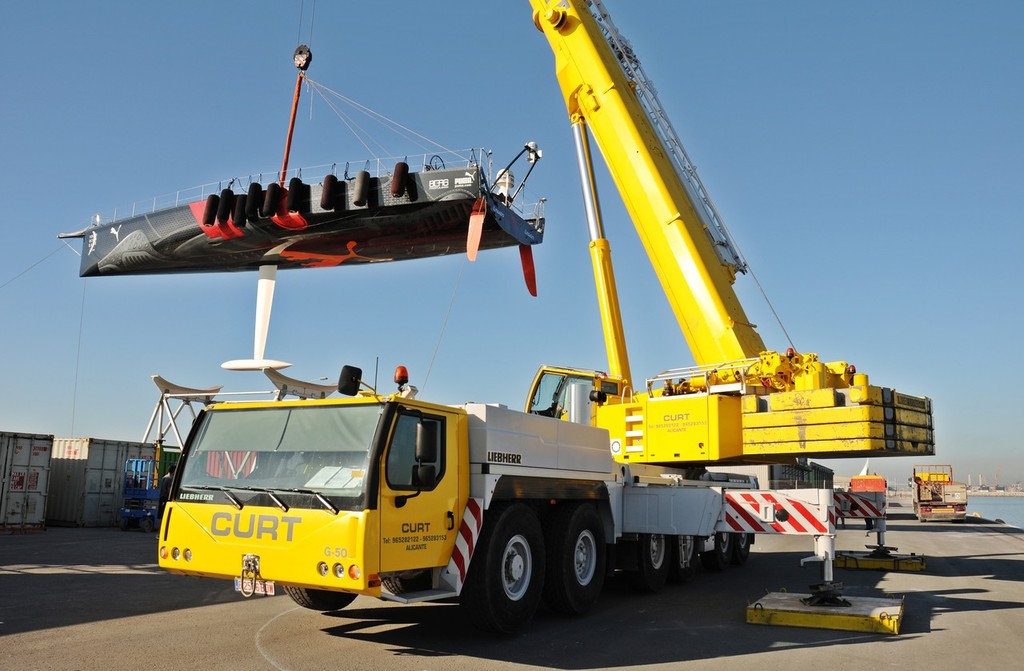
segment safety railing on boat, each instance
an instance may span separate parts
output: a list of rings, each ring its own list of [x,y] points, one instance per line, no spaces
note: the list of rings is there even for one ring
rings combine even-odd
[[[299,177],[307,181],[320,179],[327,174],[335,174],[339,179],[354,176],[356,172],[365,170],[375,177],[385,176],[392,172],[397,162],[404,160],[412,171],[426,171],[450,168],[483,166],[490,184],[493,180],[494,168],[490,159],[490,152],[484,148],[473,148],[465,150],[444,151],[396,157],[385,157],[332,163],[289,169],[286,178]],[[114,209],[110,215],[94,214],[91,218],[90,225],[106,225],[117,221],[203,200],[212,194],[220,194],[223,189],[230,188],[238,193],[245,193],[252,182],[265,183],[280,180],[280,170],[269,169],[264,171],[226,179],[180,190]],[[544,199],[518,208],[526,219],[543,219]]]

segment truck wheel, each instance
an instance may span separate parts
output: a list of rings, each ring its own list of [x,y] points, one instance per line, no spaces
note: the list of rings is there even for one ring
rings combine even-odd
[[[700,553],[701,564],[708,570],[713,571],[723,571],[729,564],[732,557],[732,533],[717,532],[714,536],[714,546],[712,550]]]
[[[489,511],[494,520],[491,524],[485,524],[462,591],[461,603],[467,610],[473,623],[484,630],[508,635],[516,632],[531,619],[537,608],[541,597],[545,570],[545,552],[543,534],[538,518],[531,509],[522,504],[514,504],[502,509]]]
[[[697,560],[697,541],[691,536],[679,536],[672,539],[672,554],[668,579],[672,582],[684,582],[692,578],[696,571]]]
[[[285,586],[284,590],[292,599],[298,605],[308,609],[323,612],[340,610],[350,604],[356,598],[356,594]]]
[[[578,615],[588,612],[597,601],[603,585],[605,574],[605,541],[603,525],[597,512],[592,505],[567,505],[557,511],[550,523],[546,537],[547,570],[544,585],[544,600],[556,612],[571,615]]]
[[[402,574],[397,574],[386,577],[382,577],[382,585],[393,594],[398,595],[407,593],[427,590],[431,588],[432,580],[431,572],[428,570],[416,572],[406,572]]]
[[[142,531],[147,534],[153,532],[154,528],[154,522],[152,517],[146,516],[141,519],[140,524]]]
[[[746,533],[734,533],[732,540],[732,547],[731,563],[734,565],[741,565],[745,564],[750,555],[751,547],[753,543],[753,535]]]
[[[630,585],[637,591],[653,593],[659,591],[666,583],[669,571],[671,550],[668,545],[666,536],[659,534],[639,534],[637,544],[637,569],[630,574]]]

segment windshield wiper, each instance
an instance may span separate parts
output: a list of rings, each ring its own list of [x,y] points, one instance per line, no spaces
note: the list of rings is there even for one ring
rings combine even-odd
[[[244,486],[242,487],[235,487],[235,489],[255,492],[267,494],[276,505],[284,512],[288,512],[290,507],[274,493],[274,490],[268,488],[249,486]]]
[[[222,492],[232,503],[240,511],[245,505],[235,496],[231,492],[228,488],[221,486],[201,486],[185,485],[187,488],[200,490],[217,491]]]
[[[318,491],[304,488],[291,488],[284,491],[302,494],[312,495],[328,510],[335,515],[339,514],[339,509],[326,497]]]
[[[267,494],[276,505],[284,512],[288,512],[291,507],[279,497],[277,493],[289,493],[310,495],[316,498],[321,505],[335,515],[341,511],[329,499],[316,490],[303,488],[269,488],[249,486],[237,486],[230,489],[248,491]],[[245,505],[225,486],[187,486],[192,489],[218,491],[223,493],[240,510]]]

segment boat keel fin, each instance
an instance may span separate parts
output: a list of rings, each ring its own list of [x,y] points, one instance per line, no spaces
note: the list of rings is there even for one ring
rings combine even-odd
[[[480,196],[475,201],[470,215],[467,242],[466,248],[469,261],[475,261],[479,249],[483,231],[483,225],[487,210],[487,204],[484,197]]]

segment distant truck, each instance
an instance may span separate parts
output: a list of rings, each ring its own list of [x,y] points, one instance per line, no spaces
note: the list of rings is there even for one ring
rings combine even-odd
[[[915,467],[911,483],[915,514],[919,521],[960,521],[966,519],[967,507],[967,488],[964,483],[954,481],[951,465],[920,465]]]

